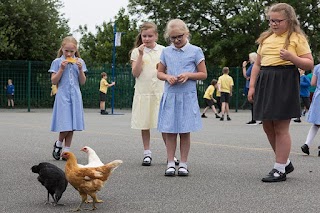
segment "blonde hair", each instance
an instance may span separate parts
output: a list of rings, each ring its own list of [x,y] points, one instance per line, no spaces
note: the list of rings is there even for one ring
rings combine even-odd
[[[80,54],[77,47],[78,43],[74,37],[72,36],[69,36],[65,37],[62,41],[60,49],[58,51],[57,56],[58,58],[62,56],[63,55],[63,51],[62,50],[64,46],[68,43],[70,43],[74,44],[74,45],[76,48],[75,56],[80,58]]]
[[[104,78],[102,77],[107,76],[106,72],[102,72],[101,74],[101,78]]]
[[[164,35],[164,37],[167,41],[168,39],[169,38],[172,31],[174,29],[178,30],[189,35],[189,28],[187,26],[185,22],[180,19],[174,19],[170,20],[167,24],[166,29]]]
[[[279,12],[277,13],[283,12],[285,15],[288,22],[288,34],[283,47],[285,49],[287,49],[290,43],[290,37],[293,32],[294,32],[307,38],[307,37],[303,31],[300,27],[300,23],[297,18],[294,8],[290,5],[285,3],[276,3],[278,4],[273,4],[268,10],[266,14],[267,18],[269,18],[271,12]],[[260,36],[256,41],[256,43],[261,44],[262,44],[264,40],[273,34],[272,30],[270,27],[267,31],[263,32]]]

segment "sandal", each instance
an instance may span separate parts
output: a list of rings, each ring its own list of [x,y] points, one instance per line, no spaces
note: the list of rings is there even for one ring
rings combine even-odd
[[[175,174],[176,168],[174,167],[168,167],[165,172],[165,176],[175,176]],[[173,171],[170,169],[175,169]]]
[[[188,176],[189,174],[188,168],[187,170],[185,167],[179,167],[178,172],[178,176]]]
[[[142,163],[142,166],[151,166],[151,164],[152,158],[149,156],[145,156]]]
[[[176,166],[178,166],[180,162],[176,157],[174,157],[174,161]]]
[[[61,155],[62,147],[60,147],[56,146],[56,141],[54,144],[52,155],[54,159],[59,160],[60,160]],[[57,153],[56,150],[56,149],[58,149]]]

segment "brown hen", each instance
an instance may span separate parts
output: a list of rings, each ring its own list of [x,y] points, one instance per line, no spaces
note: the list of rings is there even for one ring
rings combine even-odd
[[[98,202],[96,194],[104,185],[107,180],[115,168],[116,169],[123,162],[120,160],[115,160],[109,163],[99,167],[85,168],[81,168],[78,166],[76,156],[71,152],[65,152],[61,154],[63,158],[67,159],[65,167],[65,172],[66,178],[71,185],[78,191],[82,199],[80,205],[72,211],[80,211],[82,205],[86,200],[88,195],[92,197],[93,203],[92,210],[96,209],[95,203]]]

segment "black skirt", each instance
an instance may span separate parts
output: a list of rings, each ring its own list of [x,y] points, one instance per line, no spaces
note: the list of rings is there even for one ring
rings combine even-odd
[[[293,66],[268,66],[266,67],[262,66],[260,71],[257,77],[255,88],[254,101],[253,108],[254,106],[254,112],[253,116],[254,120],[285,120],[300,117],[300,98],[299,100],[300,75],[297,67]]]

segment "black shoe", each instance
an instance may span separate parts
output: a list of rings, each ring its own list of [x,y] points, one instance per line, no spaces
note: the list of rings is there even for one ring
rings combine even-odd
[[[231,121],[231,119],[228,115],[227,117],[227,120],[230,121]]]
[[[151,166],[151,164],[152,158],[149,156],[145,156],[142,163],[142,166]],[[149,159],[147,162],[146,159],[149,158]]]
[[[104,111],[99,114],[103,115],[107,115],[110,114],[106,111]]]
[[[56,144],[57,140],[54,144],[52,155],[54,159],[59,160],[60,160],[61,155],[62,147],[60,147],[56,146]],[[57,151],[55,150],[58,149]]]
[[[217,114],[215,114],[216,119],[217,118],[222,118]]]
[[[223,115],[220,119],[220,121],[224,121],[224,117]]]
[[[301,123],[301,119],[300,118],[296,118],[294,121],[294,122]]]
[[[248,125],[257,125],[256,121],[252,120],[246,123]]]
[[[285,174],[289,174],[289,173],[293,172],[294,168],[291,162],[285,167]]]
[[[202,118],[206,118],[208,117],[204,114],[202,114],[201,116]]]
[[[271,173],[270,171],[269,173],[266,177],[262,178],[262,182],[276,182],[285,181],[286,179],[286,174],[281,172],[276,169],[272,169]]]
[[[175,165],[179,165],[180,161],[175,157],[174,158]]]
[[[310,154],[308,145],[306,144],[302,145],[301,148],[302,152],[308,155]]]

